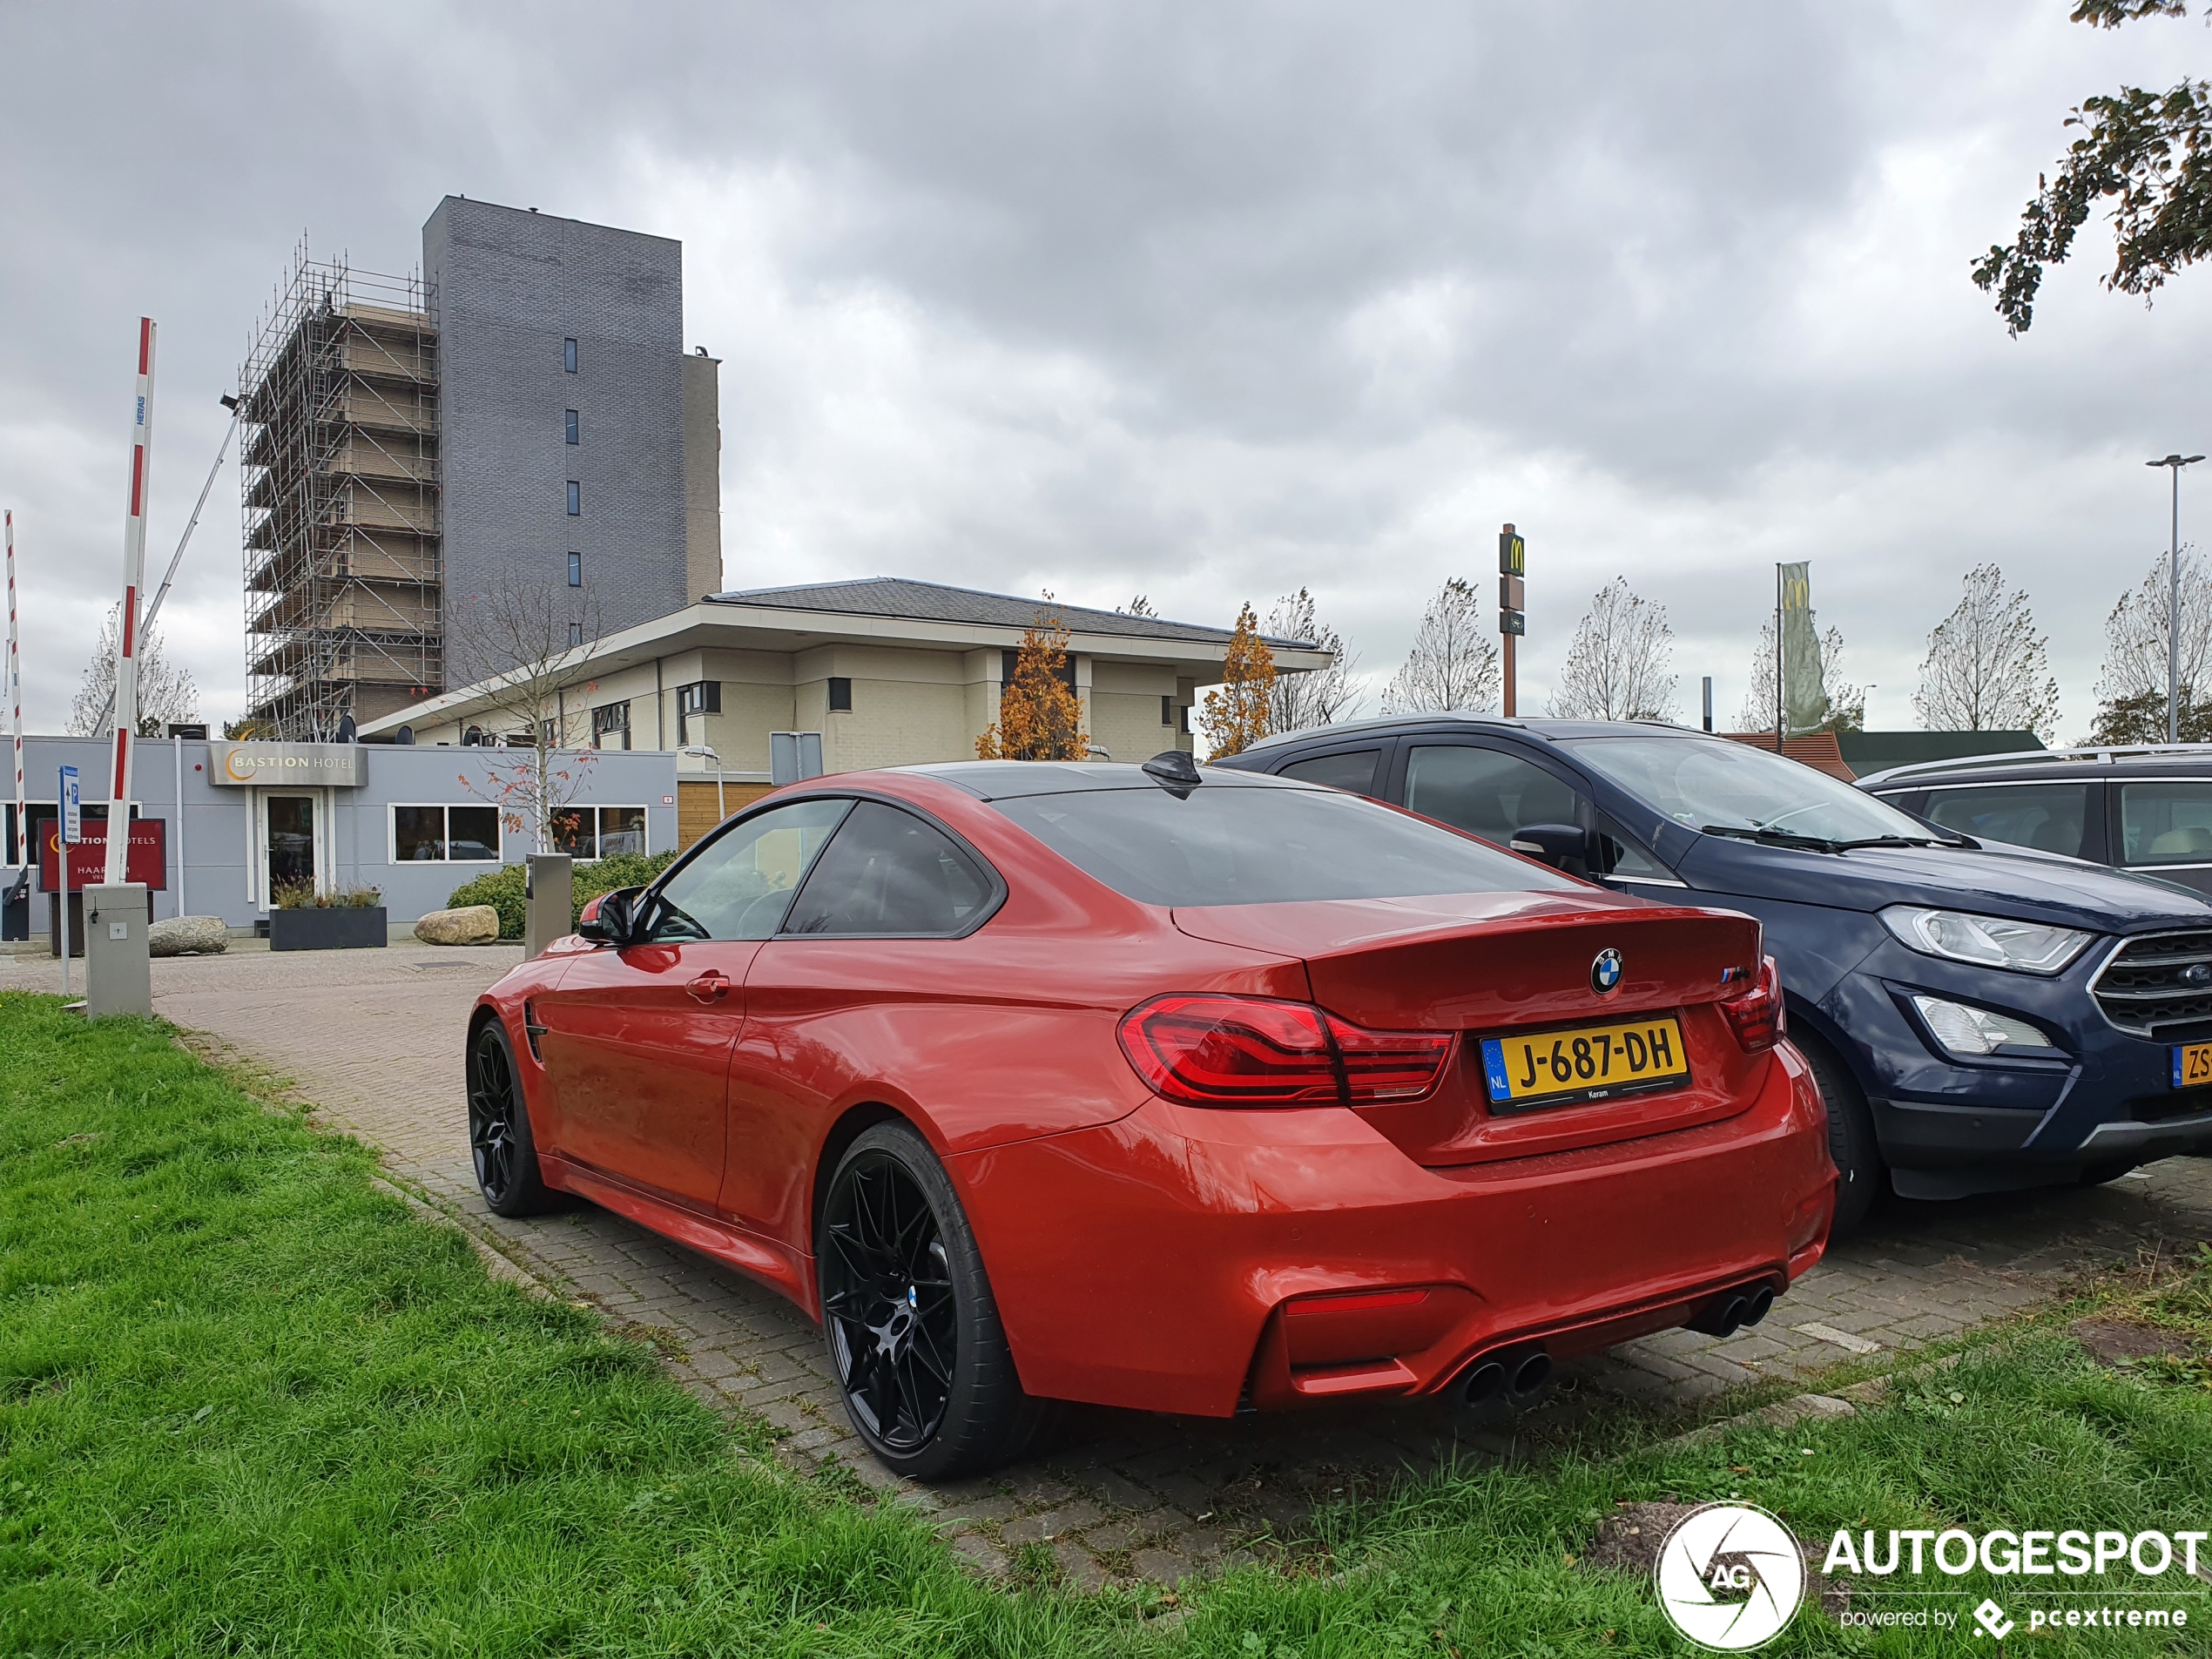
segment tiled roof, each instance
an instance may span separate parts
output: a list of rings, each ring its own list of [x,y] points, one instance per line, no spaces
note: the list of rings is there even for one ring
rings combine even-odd
[[[1074,632],[1225,645],[1232,636],[1228,630],[970,590],[903,578],[877,577],[845,582],[726,592],[707,596],[707,603],[924,620],[964,624],[1028,628],[1042,611],[1055,615]],[[1268,637],[1266,644],[1293,649],[1314,649],[1309,642]]]
[[[1843,759],[1837,736],[1832,731],[1786,738],[1783,747],[1784,755],[1846,782],[1855,781],[1857,772]],[[1771,750],[1775,742],[1773,732],[1731,732],[1721,734],[1734,740]]]

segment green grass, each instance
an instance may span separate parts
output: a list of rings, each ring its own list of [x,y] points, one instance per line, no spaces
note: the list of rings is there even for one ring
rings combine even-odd
[[[1822,1538],[1835,1526],[2203,1527],[2212,1507],[2212,1372],[2188,1362],[2100,1370],[2048,1322],[2019,1327],[1853,1420],[1740,1433],[1705,1447],[1634,1451],[1652,1424],[1623,1407],[1535,1468],[1447,1473],[1318,1517],[1319,1545],[1285,1572],[1251,1568],[1187,1592],[1167,1618],[1156,1595],[995,1591],[966,1576],[920,1521],[853,1497],[850,1484],[796,1480],[660,1373],[649,1350],[605,1335],[589,1315],[489,1282],[464,1241],[371,1186],[372,1155],[246,1096],[152,1022],[84,1023],[49,998],[0,994],[0,1654],[658,1655],[1152,1653],[1237,1659],[1410,1654],[1680,1654],[1644,1582],[1573,1566],[1596,1521],[1621,1500],[1743,1496]],[[1956,1654],[1966,1637],[1838,1632],[1808,1612],[1773,1652]],[[2212,1652],[2212,1597],[2195,1597],[2199,1624],[2182,1636],[2102,1631],[2047,1638],[2037,1653]],[[2128,1291],[2137,1312],[2212,1340],[2212,1266],[2202,1263],[2156,1291]],[[1961,1612],[2002,1585],[1942,1580]]]

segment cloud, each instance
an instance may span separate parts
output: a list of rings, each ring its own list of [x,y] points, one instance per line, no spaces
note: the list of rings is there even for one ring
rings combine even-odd
[[[1879,725],[1903,725],[1924,641],[1972,564],[1994,557],[2034,597],[2074,732],[2087,727],[2104,611],[2163,545],[2165,496],[2141,459],[2207,437],[2195,369],[2212,336],[2208,278],[2186,275],[2148,311],[2095,287],[2100,238],[2050,283],[2033,334],[2012,341],[1965,275],[1969,259],[2009,230],[2074,102],[2127,78],[2161,86],[2212,59],[2201,30],[2155,21],[2107,33],[2067,24],[2064,5],[1809,8],[1174,6],[1045,4],[462,9],[430,5],[10,10],[0,30],[17,99],[0,143],[0,496],[19,511],[33,725],[57,726],[116,584],[130,329],[142,309],[163,324],[152,562],[165,560],[224,425],[217,404],[299,237],[372,270],[412,266],[421,220],[448,190],[683,238],[688,339],[723,356],[725,559],[733,585],[893,571],[1111,604],[1143,590],[1166,612],[1215,622],[1305,583],[1380,683],[1447,575],[1488,576],[1497,524],[1510,518],[1531,538],[1525,704],[1538,705],[1588,596],[1616,573],[1669,609],[1688,711],[1703,672],[1732,715],[1777,559],[1811,557],[1822,620],[1841,626]],[[171,646],[222,715],[244,702],[235,472],[219,481],[171,610]]]

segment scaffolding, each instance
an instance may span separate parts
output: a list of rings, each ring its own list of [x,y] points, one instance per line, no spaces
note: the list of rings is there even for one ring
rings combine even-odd
[[[352,270],[345,261],[313,261],[303,240],[240,373],[246,621],[249,685],[247,717],[256,737],[329,741],[345,718],[375,719],[436,692],[442,686],[437,333],[419,276],[391,278]]]

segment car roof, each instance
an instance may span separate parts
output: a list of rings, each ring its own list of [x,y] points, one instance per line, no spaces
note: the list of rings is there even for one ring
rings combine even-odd
[[[1599,736],[1653,736],[1705,738],[1718,735],[1662,721],[1591,720],[1520,717],[1459,711],[1440,711],[1375,717],[1276,734],[1255,743],[1244,752],[1250,753],[1288,745],[1365,735],[1386,736],[1402,732],[1457,727],[1501,730],[1547,740]]]
[[[887,769],[894,773],[933,778],[985,800],[1105,790],[1157,788],[1168,786],[1132,762],[980,760],[921,765]],[[1202,786],[1312,789],[1319,786],[1264,774],[1204,765],[1197,768]]]
[[[2212,743],[2167,745],[2093,746],[1919,763],[1888,769],[1857,780],[1860,788],[1892,790],[1938,784],[2090,779],[2114,775],[2155,778],[2212,777]]]

